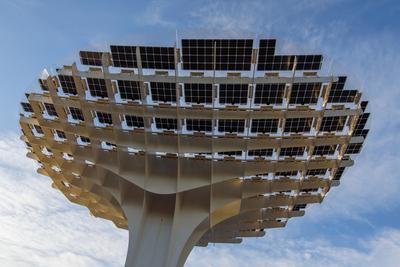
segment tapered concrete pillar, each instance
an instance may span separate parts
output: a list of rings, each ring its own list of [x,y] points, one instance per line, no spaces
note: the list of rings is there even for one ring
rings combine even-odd
[[[190,252],[204,233],[209,229],[209,224],[207,218],[208,214],[208,201],[203,202],[199,201],[195,202],[193,198],[195,194],[175,194],[163,195],[146,192],[135,196],[135,190],[133,190],[126,195],[121,205],[128,220],[129,230],[129,243],[127,257],[125,267],[160,266],[171,267],[182,266]]]

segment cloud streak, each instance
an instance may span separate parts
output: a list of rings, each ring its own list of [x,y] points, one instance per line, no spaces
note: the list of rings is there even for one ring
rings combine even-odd
[[[91,217],[86,209],[68,202],[59,192],[51,188],[50,180],[46,177],[35,174],[36,165],[24,156],[26,150],[15,134],[2,134],[0,140],[0,248],[1,252],[0,265],[21,267],[34,266],[76,266],[80,267],[93,266],[97,267],[116,266],[123,266],[127,248],[127,232],[118,229],[108,221]],[[335,245],[324,239],[296,239],[286,230],[270,231],[266,238],[247,240],[241,245],[211,245],[207,248],[196,248],[189,257],[186,267],[260,266],[373,266],[396,266],[400,258],[400,230],[388,229],[380,231],[373,237],[354,239],[359,245],[358,249]]]
[[[400,230],[388,229],[369,239],[356,239],[353,241],[361,243],[361,248],[357,249],[341,246],[336,246],[328,241],[324,240],[308,240],[304,238],[297,240],[291,239],[289,236],[272,234],[268,236],[264,242],[247,241],[244,249],[236,249],[235,245],[227,246],[212,246],[207,249],[196,249],[189,259],[186,266],[191,267],[203,266],[206,267],[232,267],[253,266],[290,267],[314,267],[324,266],[328,267],[347,266],[378,266],[393,267],[397,266],[400,259]]]
[[[110,222],[89,216],[87,209],[70,203],[62,194],[52,188],[50,179],[46,177],[36,174],[36,166],[33,161],[25,157],[26,150],[15,134],[3,134],[0,139],[0,226],[0,248],[1,252],[0,261],[0,266],[118,266],[122,266],[124,261],[127,247],[127,231],[119,230]]]

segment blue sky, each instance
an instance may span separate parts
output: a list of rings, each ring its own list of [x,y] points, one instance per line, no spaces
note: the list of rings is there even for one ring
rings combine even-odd
[[[177,31],[179,37],[265,37],[278,38],[278,49],[283,52],[322,52],[332,67],[333,74],[348,74],[351,85],[364,91],[364,96],[370,101],[369,110],[372,116],[368,125],[371,130],[361,155],[357,157],[355,166],[346,172],[339,187],[333,189],[322,204],[308,208],[304,217],[292,219],[284,229],[270,230],[264,238],[246,240],[240,245],[212,245],[207,248],[195,248],[185,266],[379,266],[397,266],[400,261],[400,175],[397,169],[400,162],[400,111],[397,106],[400,99],[400,1],[346,1],[342,0],[300,1],[217,1],[114,1],[111,6],[108,1],[61,1],[1,0],[0,5],[0,49],[1,53],[0,74],[1,96],[0,163],[0,261],[0,266],[109,266],[123,266],[127,247],[127,232],[117,229],[109,222],[91,217],[86,209],[72,204],[51,188],[49,178],[35,174],[35,164],[25,157],[24,147],[18,139],[18,104],[24,92],[37,87],[35,80],[43,68],[54,68],[77,60],[78,51],[84,49],[105,49],[110,44],[173,44]]]

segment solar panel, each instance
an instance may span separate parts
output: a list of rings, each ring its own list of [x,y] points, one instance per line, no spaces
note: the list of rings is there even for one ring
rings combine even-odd
[[[156,127],[160,129],[172,130],[176,130],[177,128],[177,121],[176,119],[168,118],[155,118]]]
[[[365,138],[366,138],[369,132],[369,129],[358,129],[353,132],[353,136],[361,136]]]
[[[334,175],[333,180],[340,180],[340,179],[344,172],[345,168],[346,167],[341,167],[339,168],[338,168]]]
[[[182,39],[182,49],[183,69],[188,70],[214,70],[214,59],[215,61],[215,70],[230,70],[243,71],[251,69],[251,61],[253,40],[249,39]],[[215,47],[215,60],[214,57],[214,45]]]
[[[292,90],[289,102],[289,104],[315,104],[318,102],[318,98],[320,93],[321,83],[294,83],[292,87]]]
[[[97,111],[96,114],[99,121],[101,123],[109,125],[112,125],[112,115],[109,113],[101,112]]]
[[[347,78],[346,76],[340,76],[339,75],[338,80],[339,81],[333,82],[332,81],[331,90],[342,90],[344,89]]]
[[[320,128],[320,131],[324,132],[341,131],[342,131],[345,125],[346,119],[347,121],[347,116],[335,116],[333,117],[323,117]]]
[[[151,88],[152,101],[165,102],[176,102],[176,84],[174,83],[160,82],[150,82]]]
[[[81,51],[79,52],[81,64],[84,65],[102,66],[102,58],[103,52],[85,51]]]
[[[58,78],[63,91],[65,94],[76,95],[78,94],[77,91],[74,80],[72,76],[64,75],[58,75]]]
[[[128,68],[137,68],[136,51],[136,46],[119,46],[114,45],[110,46],[111,50],[111,54],[114,68],[115,67]]]
[[[368,104],[368,101],[362,101],[360,105],[363,112],[365,112],[366,108]]]
[[[84,121],[84,117],[82,111],[80,109],[73,107],[69,107],[69,110],[71,115],[73,119],[81,121]]]
[[[311,169],[307,170],[306,175],[309,176],[324,176],[326,174],[327,170],[326,168],[324,169]]]
[[[47,81],[42,79],[38,79],[38,81],[42,90],[45,91],[49,91],[49,88],[47,84]]]
[[[58,130],[55,131],[55,132],[58,137],[62,139],[66,139],[66,135],[65,132]]]
[[[117,147],[116,144],[114,144],[109,142],[105,142],[106,145],[110,147],[115,148]]]
[[[331,90],[328,97],[328,102],[331,103],[347,103],[354,102],[356,96],[358,92],[357,90]]]
[[[325,145],[321,146],[315,146],[312,155],[321,155],[319,156],[328,155],[333,155],[335,153],[337,146],[338,145]]]
[[[33,113],[34,111],[30,103],[22,102],[21,101],[21,105],[24,111],[26,112]]]
[[[321,55],[296,55],[297,59],[296,70],[319,70],[321,67],[323,56]]]
[[[212,102],[212,90],[213,88],[212,84],[205,84],[186,83],[184,86],[185,101],[188,103],[194,103],[201,104],[199,103],[211,104]]]
[[[251,132],[256,133],[276,133],[278,128],[279,119],[253,119],[251,125]]]
[[[228,156],[240,156],[242,155],[242,151],[226,151],[222,152],[218,152],[217,154],[219,155]]]
[[[299,205],[294,205],[292,209],[294,211],[300,211],[300,209],[305,209],[307,205],[308,204],[297,204]]]
[[[140,54],[143,68],[156,69],[175,69],[175,60],[174,53],[175,55],[174,48],[172,47],[142,47],[144,46],[140,47]]]
[[[249,156],[262,157],[268,157],[272,156],[273,152],[273,149],[257,149],[255,150],[249,150],[248,153]]]
[[[129,127],[144,128],[144,121],[142,117],[140,117],[129,115],[125,115],[125,119],[127,124]]]
[[[344,103],[353,102],[357,93],[357,90],[344,90],[345,85],[347,78],[346,76],[340,76],[339,78],[338,76],[338,81],[332,83],[331,89],[328,98],[328,102],[331,103]]]
[[[220,84],[219,89],[219,103],[222,104],[233,104],[231,105],[240,104],[247,104],[248,94],[248,84]]]
[[[93,97],[107,98],[108,97],[106,84],[104,79],[92,78],[87,78],[87,81],[90,92]]]
[[[83,136],[79,136],[80,140],[85,143],[90,143],[90,139],[87,137]]]
[[[259,54],[264,55],[274,55],[275,53],[276,39],[261,39],[259,43]]]
[[[258,84],[256,85],[254,101],[255,104],[268,104],[266,105],[275,104],[282,104],[283,100],[284,92],[286,84],[284,83],[277,83],[275,84]]]
[[[285,177],[290,176],[297,176],[298,171],[296,170],[292,171],[289,171],[277,172],[276,171],[275,176],[283,176]]]
[[[352,143],[348,145],[346,149],[345,154],[356,154],[360,152],[363,144],[361,143]]]
[[[188,131],[211,132],[212,130],[212,120],[200,119],[186,119],[186,127]]]
[[[49,103],[44,103],[45,108],[48,114],[48,115],[53,116],[58,116],[58,115],[55,108],[53,104]]]
[[[290,118],[286,120],[286,121],[284,129],[284,132],[292,132],[296,133],[301,132],[310,132],[313,119],[314,118]]]
[[[228,119],[226,120],[219,120],[218,123],[218,131],[223,132],[234,133],[240,133],[244,131],[245,125],[245,120]]]
[[[365,126],[368,120],[370,113],[362,113],[364,114],[360,115],[357,121],[355,128],[355,130],[360,130],[364,129]]]
[[[33,125],[33,126],[37,133],[41,134],[45,134],[44,133],[42,129],[39,125]]]
[[[291,157],[296,156],[302,156],[304,154],[305,148],[306,147],[284,147],[286,148],[281,148],[280,155],[281,156],[287,156]]]
[[[126,100],[132,100],[132,101],[141,99],[140,89],[140,85],[138,81],[137,81],[117,80],[119,90],[121,99]]]
[[[313,192],[317,192],[318,190],[318,188],[307,188],[303,189],[299,192],[309,193]]]
[[[292,70],[296,59],[297,58],[296,70],[316,70],[320,69],[322,63],[323,55],[274,55],[275,51],[276,40],[266,39],[260,40],[259,47],[257,71],[288,71]]]

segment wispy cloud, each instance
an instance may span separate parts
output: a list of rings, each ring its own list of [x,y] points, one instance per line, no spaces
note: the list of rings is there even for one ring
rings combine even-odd
[[[166,18],[165,9],[169,6],[168,3],[169,2],[157,0],[152,0],[147,3],[147,5],[141,15],[136,16],[135,18],[135,22],[139,25],[156,26],[168,28],[174,28],[176,27],[176,23]]]
[[[25,158],[25,149],[15,134],[2,134],[0,140],[0,248],[1,252],[0,265],[21,267],[30,266],[83,266],[95,266],[99,267],[112,266],[122,266],[125,259],[127,246],[127,232],[119,229],[107,221],[91,217],[85,208],[71,204],[58,192],[51,188],[49,179],[34,173],[36,167],[32,160]],[[211,245],[206,248],[197,248],[190,254],[186,267],[202,266],[229,267],[242,266],[352,266],[382,266],[397,266],[400,253],[400,230],[389,229],[381,231],[373,237],[353,239],[360,245],[359,249],[335,245],[324,239],[310,240],[305,237],[299,240],[295,239],[284,231],[270,231],[266,238],[249,240],[241,245]]]
[[[124,261],[127,247],[127,231],[119,230],[110,222],[90,216],[87,209],[70,203],[61,193],[53,189],[49,178],[36,174],[36,167],[33,161],[25,157],[26,150],[15,134],[2,134],[0,140],[0,248],[1,252],[0,261],[0,266],[118,266],[122,266]]]
[[[378,266],[393,267],[397,266],[400,259],[400,230],[387,229],[382,231],[374,237],[367,239],[359,239],[355,238],[353,242],[359,242],[362,247],[358,249],[335,245],[326,240],[309,240],[305,238],[298,240],[285,236],[271,234],[262,242],[247,241],[242,248],[237,249],[237,245],[223,246],[211,246],[207,249],[196,249],[189,258],[186,266],[191,267],[201,266],[210,267],[239,267],[248,266],[295,267],[314,267],[324,266],[328,267],[347,266]]]

